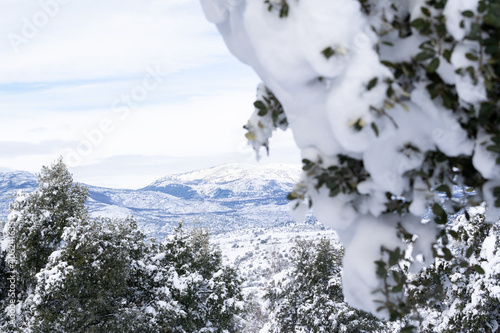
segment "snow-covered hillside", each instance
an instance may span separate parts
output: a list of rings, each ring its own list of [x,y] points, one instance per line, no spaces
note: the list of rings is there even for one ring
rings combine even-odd
[[[281,195],[284,188],[292,188],[299,178],[300,174],[300,169],[298,166],[279,164],[258,167],[248,164],[239,164],[233,163],[197,171],[169,176],[159,179],[143,189],[158,191],[183,198],[227,199],[235,196],[251,198],[276,198],[281,201],[284,199]]]
[[[285,165],[274,165],[262,167],[244,164],[229,164],[208,169],[168,176],[158,180],[143,189],[137,190],[112,189],[93,186],[89,186],[89,197],[87,204],[92,215],[121,218],[134,215],[142,228],[157,236],[162,236],[171,232],[173,226],[182,221],[188,224],[197,224],[211,229],[214,234],[244,228],[281,226],[292,222],[289,212],[286,196],[300,176],[300,167]],[[29,192],[36,188],[36,175],[25,172],[0,173],[0,219],[6,219],[8,214],[8,205],[18,190]]]
[[[37,186],[37,179],[35,175],[31,173],[23,171],[16,171],[12,172],[0,173],[0,220],[6,219],[8,214],[9,204],[14,198],[16,194],[20,189],[26,192],[30,192],[34,190]]]

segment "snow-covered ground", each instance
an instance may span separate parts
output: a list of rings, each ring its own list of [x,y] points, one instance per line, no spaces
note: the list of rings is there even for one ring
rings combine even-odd
[[[258,295],[262,295],[263,289],[267,284],[270,278],[284,269],[288,267],[288,262],[289,252],[291,248],[295,243],[296,239],[305,239],[312,240],[327,237],[338,242],[338,238],[336,234],[333,230],[325,228],[322,224],[306,224],[300,223],[282,227],[260,228],[252,228],[241,230],[236,230],[215,235],[210,240],[220,248],[226,263],[233,265],[239,269],[241,274],[246,279],[244,286],[246,293],[254,293]]]
[[[294,246],[297,239],[306,240],[317,240],[326,237],[339,247],[341,246],[336,233],[319,223],[313,224],[298,223],[286,226],[266,228],[251,228],[218,234],[211,237],[211,241],[219,247],[222,253],[224,262],[237,268],[240,274],[245,280],[242,287],[244,295],[259,308],[260,320],[250,319],[256,322],[248,323],[242,332],[246,333],[267,332],[264,328],[268,320],[267,302],[264,298],[266,288],[273,279],[289,267],[290,250]]]

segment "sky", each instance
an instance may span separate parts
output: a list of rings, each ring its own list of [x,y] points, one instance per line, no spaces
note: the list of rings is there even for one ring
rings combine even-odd
[[[62,155],[76,181],[93,185],[120,188],[140,188],[163,176],[233,162],[256,163],[255,153],[247,144],[243,127],[252,113],[258,79],[251,68],[239,62],[227,50],[215,26],[205,20],[199,0],[44,0],[34,1],[0,0],[0,171],[21,170],[36,172]],[[300,157],[290,132],[277,131],[271,141],[271,155],[263,157],[259,163],[299,163]]]

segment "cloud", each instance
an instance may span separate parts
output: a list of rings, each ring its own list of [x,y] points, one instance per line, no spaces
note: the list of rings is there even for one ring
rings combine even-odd
[[[95,0],[81,1],[43,0],[39,2],[20,2],[8,1],[2,4],[0,15],[0,56],[3,60],[0,64],[0,82],[46,82],[106,78],[125,78],[143,71],[146,66],[157,65],[171,72],[199,65],[208,61],[215,61],[225,53],[220,37],[215,33],[215,27],[204,20],[197,0],[177,1]]]
[[[12,142],[6,141],[0,142],[0,157],[5,158],[16,157],[26,155],[40,155],[53,154],[61,151],[66,148],[70,147],[75,142],[68,142],[61,140],[49,140],[37,143],[21,142]]]
[[[30,1],[0,0],[0,123],[0,166],[36,172],[59,156],[83,147],[93,134],[94,142],[73,170],[78,179],[92,184],[122,187],[140,187],[170,172],[181,172],[231,162],[252,162],[256,156],[247,145],[242,127],[253,110],[252,104],[255,98],[255,88],[259,80],[250,68],[238,62],[227,50],[215,26],[206,21],[198,0],[48,0]],[[162,82],[133,106],[125,117],[116,112],[116,100],[121,101],[123,97],[139,91],[149,68],[160,68]],[[271,162],[294,162],[300,159],[289,133],[274,137],[271,144]],[[95,134],[103,119],[110,119],[113,129],[101,137]]]

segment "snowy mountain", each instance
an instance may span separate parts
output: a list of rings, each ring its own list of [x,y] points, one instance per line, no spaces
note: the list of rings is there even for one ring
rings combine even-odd
[[[270,227],[286,225],[292,221],[288,211],[286,196],[298,179],[300,172],[300,167],[287,165],[256,166],[243,164],[229,164],[208,169],[180,174],[166,176],[139,190],[115,189],[89,186],[89,197],[87,204],[92,215],[122,218],[128,216],[134,216],[142,228],[157,236],[168,234],[174,225],[181,221],[191,224],[210,227],[213,233],[217,233],[251,227]],[[36,175],[25,172],[0,173],[0,219],[6,219],[8,214],[8,205],[18,190],[29,192],[37,188]]]
[[[13,199],[18,191],[22,190],[26,192],[30,192],[34,190],[37,186],[37,179],[35,175],[31,173],[23,171],[13,171],[15,172],[0,173],[0,220],[4,220],[7,219],[9,204]]]
[[[286,165],[274,165],[266,167],[257,167],[247,164],[228,164],[213,168],[165,177],[156,181],[143,189],[162,192],[181,198],[188,199],[204,199],[228,201],[235,197],[246,198],[249,200],[256,199],[268,199],[277,201],[282,204],[285,199],[282,195],[284,189],[290,189],[297,181],[301,170],[294,166]]]

